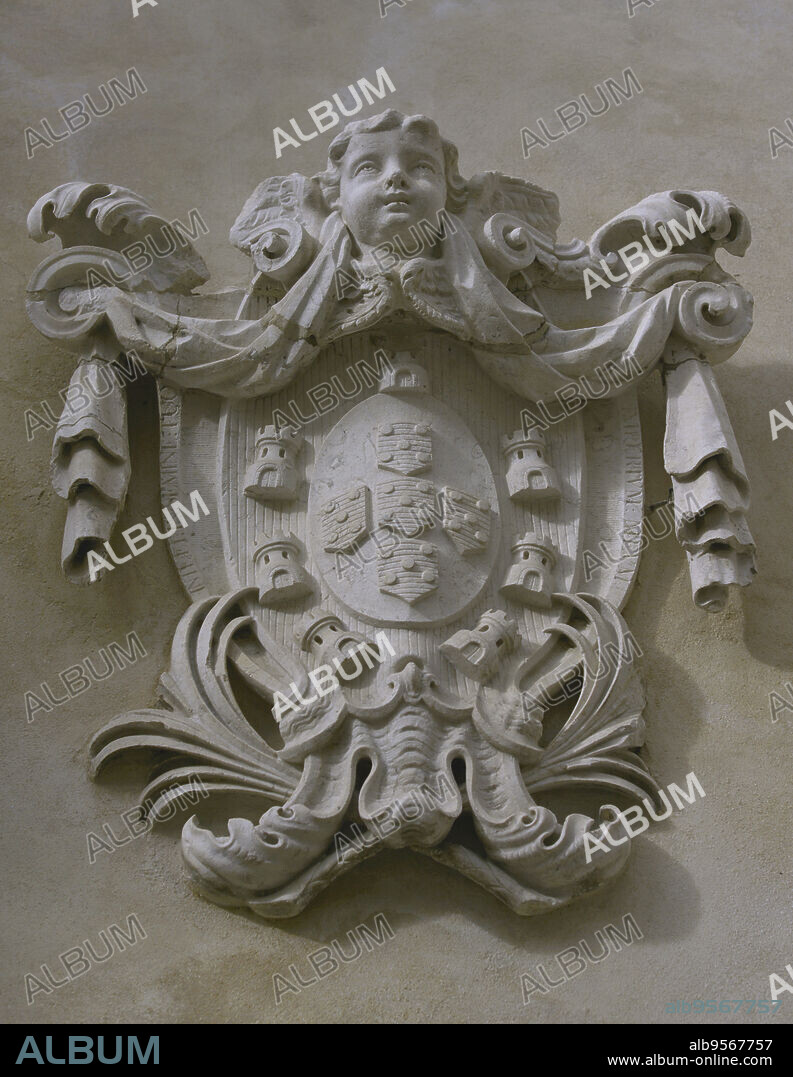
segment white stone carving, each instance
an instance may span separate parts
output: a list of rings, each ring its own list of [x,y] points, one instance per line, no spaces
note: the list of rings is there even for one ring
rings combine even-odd
[[[195,489],[214,510],[168,540],[189,599],[160,688],[163,707],[121,714],[96,735],[90,752],[94,775],[119,752],[152,747],[172,755],[141,795],[155,819],[196,773],[208,790],[262,799],[260,820],[233,818],[220,836],[190,820],[182,833],[182,850],[192,882],[209,899],[273,917],[293,916],[335,878],[384,846],[412,848],[456,868],[525,916],[557,908],[605,883],[624,867],[631,842],[588,858],[584,846],[611,820],[607,800],[657,795],[657,785],[641,759],[644,702],[621,609],[636,575],[642,511],[642,464],[636,393],[639,380],[660,369],[668,395],[664,461],[672,482],[679,540],[688,557],[695,602],[709,611],[722,608],[728,585],[749,583],[754,570],[747,475],[711,368],[734,354],[751,327],[751,298],[714,260],[719,247],[740,256],[750,241],[742,211],[716,192],[672,191],[654,194],[598,230],[590,242],[558,243],[558,199],[529,182],[488,172],[463,180],[454,148],[428,118],[389,112],[349,124],[332,140],[324,173],[271,178],[257,186],[232,228],[231,241],[253,261],[247,290],[196,294],[209,275],[189,245],[124,278],[117,250],[162,221],[131,191],[108,184],[68,183],[39,199],[28,220],[34,239],[60,238],[64,249],[44,259],[30,281],[28,307],[35,327],[77,355],[74,383],[131,353],[157,380],[161,414],[161,486],[164,505]],[[62,566],[69,580],[87,584],[86,555],[110,540],[131,480],[124,391],[118,386],[60,419],[53,449],[53,485],[67,503]],[[658,222],[685,221],[693,207],[703,228],[618,283],[587,298],[583,272],[608,264],[632,234],[654,237]],[[387,812],[419,787],[453,790],[394,832],[339,858],[335,839]],[[231,666],[259,700],[259,713],[276,705],[283,748],[271,748],[232,691]],[[576,673],[582,686],[562,728],[543,731],[548,699]],[[387,358],[376,381],[345,399],[330,388],[371,357]],[[545,807],[546,795],[601,790],[603,808],[591,815]],[[583,563],[603,545],[620,549],[583,582]],[[307,398],[318,410],[298,431],[289,404]],[[340,671],[332,691],[312,693],[320,665]],[[462,814],[471,817],[475,839],[451,829]],[[382,246],[405,252],[384,266]],[[637,376],[617,377],[627,356]],[[370,646],[381,661],[363,662]]]
[[[301,436],[293,434],[289,428],[278,431],[274,425],[268,425],[257,435],[254,457],[247,471],[244,491],[247,496],[263,501],[274,500],[292,501],[296,496],[301,479],[298,469],[297,459],[303,440]]]
[[[557,498],[560,492],[555,471],[549,461],[544,433],[539,427],[533,427],[525,432],[516,431],[510,436],[503,439],[503,449],[507,464],[506,479],[510,497],[516,501],[536,501]]]
[[[501,594],[512,601],[549,610],[552,604],[554,571],[557,560],[557,554],[550,539],[533,533],[528,533],[519,538],[511,547],[514,560],[500,589]]]

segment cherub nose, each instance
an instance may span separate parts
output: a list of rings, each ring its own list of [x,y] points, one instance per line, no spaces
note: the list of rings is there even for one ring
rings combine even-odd
[[[386,186],[390,187],[394,186],[405,187],[407,183],[407,178],[403,170],[396,168],[390,173],[386,179]]]

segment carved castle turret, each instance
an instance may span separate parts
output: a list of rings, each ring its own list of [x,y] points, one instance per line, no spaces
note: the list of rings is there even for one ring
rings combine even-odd
[[[465,675],[479,681],[486,681],[491,677],[503,659],[519,645],[521,638],[517,630],[517,622],[501,610],[490,610],[483,612],[474,630],[463,629],[457,632],[440,646],[440,652]]]
[[[262,605],[270,607],[279,607],[296,601],[312,592],[314,588],[313,581],[300,562],[300,545],[294,535],[277,532],[257,545],[253,558],[255,579],[259,590],[259,600]]]
[[[315,609],[303,617],[295,630],[295,638],[303,652],[311,654],[317,665],[322,664],[331,666],[336,662],[348,676],[353,676],[360,671],[360,663],[349,657],[349,653],[367,642],[364,636],[347,628],[339,617],[322,609]]]
[[[510,497],[513,501],[523,502],[545,500],[558,497],[560,493],[559,482],[555,471],[548,458],[544,434],[538,427],[532,427],[525,431],[514,431],[512,435],[502,439],[502,449],[507,462],[506,480]]]
[[[533,533],[527,533],[515,542],[511,548],[514,560],[500,589],[502,594],[512,601],[541,609],[549,609],[552,603],[553,581],[553,573],[557,560],[556,550],[549,538]]]
[[[268,425],[259,430],[256,442],[255,458],[246,471],[244,492],[246,496],[262,501],[274,500],[285,501],[295,498],[302,477],[297,467],[297,458],[304,440],[302,436],[285,427],[279,432],[274,425]]]
[[[426,369],[414,361],[410,352],[398,352],[392,358],[389,369],[381,375],[378,386],[379,391],[384,393],[415,392],[429,392],[429,380]]]

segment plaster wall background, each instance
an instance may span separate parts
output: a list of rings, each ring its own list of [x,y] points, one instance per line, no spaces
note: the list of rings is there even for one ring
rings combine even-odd
[[[381,18],[377,0],[162,0],[133,18],[130,0],[5,0],[2,148],[6,174],[0,197],[3,351],[3,685],[3,1019],[13,1021],[660,1022],[671,999],[769,999],[769,975],[792,961],[790,795],[793,712],[772,723],[768,695],[793,679],[791,429],[772,441],[768,413],[791,397],[790,348],[793,148],[771,157],[768,127],[787,129],[793,8],[782,0],[660,0],[629,18],[627,0],[412,0]],[[463,175],[490,168],[530,179],[560,195],[563,239],[589,236],[600,224],[651,192],[679,187],[720,190],[744,208],[753,224],[754,241],[743,261],[721,253],[720,262],[756,296],[755,329],[718,376],[754,489],[750,523],[760,551],[760,576],[715,617],[693,607],[684,555],[672,538],[649,544],[625,615],[645,654],[640,664],[648,696],[646,759],[662,787],[695,771],[708,796],[637,839],[629,867],[612,888],[559,913],[523,920],[470,882],[414,853],[380,854],[335,883],[297,919],[271,923],[211,906],[191,894],[181,873],[175,822],[88,864],[85,838],[134,804],[144,768],[117,768],[97,786],[86,780],[86,742],[108,716],[155,702],[155,687],[186,599],[163,542],[86,591],[67,584],[58,567],[64,509],[49,485],[50,434],[26,441],[24,412],[46,399],[57,412],[73,359],[37,334],[23,310],[26,279],[49,248],[34,246],[24,231],[26,214],[37,197],[66,180],[108,180],[133,189],[169,220],[197,207],[211,231],[197,243],[212,272],[209,289],[247,281],[248,262],[228,244],[228,230],[246,197],[265,176],[321,169],[331,132],[275,159],[272,128],[307,121],[306,108],[385,65],[397,91],[361,114],[392,107],[431,115],[459,147]],[[28,725],[23,694],[134,630],[149,656]],[[22,978],[112,924],[135,913],[148,938],[28,1007]],[[561,105],[630,67],[645,91],[525,160],[519,134]],[[135,66],[148,92],[27,160],[23,131]],[[306,954],[383,912],[396,937],[275,1007],[272,977],[294,963],[307,978]],[[631,913],[645,937],[524,1006],[519,977],[542,963],[558,979],[553,955]],[[148,379],[131,392],[133,479],[121,527],[159,511],[154,389]],[[649,505],[665,500],[668,484],[660,464],[664,406],[657,377],[641,389]],[[793,995],[786,994],[778,1015],[758,1022],[791,1021]],[[716,1015],[709,1025],[743,1019]]]

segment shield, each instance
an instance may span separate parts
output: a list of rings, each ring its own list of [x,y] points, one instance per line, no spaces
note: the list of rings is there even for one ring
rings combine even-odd
[[[378,559],[378,580],[380,589],[383,593],[394,595],[412,604],[432,593],[438,587],[438,548],[433,544],[425,541],[409,539],[397,534],[394,545],[379,552]]]
[[[490,506],[488,502],[451,487],[445,487],[443,491],[443,527],[458,551],[464,556],[485,549],[488,543],[490,534]]]
[[[369,490],[364,484],[356,484],[336,497],[328,499],[321,507],[320,524],[324,549],[331,552],[350,550],[365,535],[369,528]]]
[[[385,422],[378,427],[377,440],[377,458],[380,467],[406,475],[414,475],[428,470],[432,462],[432,442],[429,428],[425,423],[399,422]]]
[[[199,486],[216,499],[217,511],[190,531],[179,531],[168,541],[185,585],[194,598],[257,585],[253,564],[257,537],[293,532],[304,550],[302,568],[321,585],[322,604],[362,636],[386,626],[397,650],[409,651],[434,667],[440,645],[460,628],[471,628],[482,611],[506,606],[501,590],[513,561],[512,544],[526,533],[541,531],[554,546],[556,565],[552,590],[563,593],[582,588],[619,608],[630,589],[638,560],[638,543],[624,544],[621,537],[640,528],[643,504],[641,441],[635,392],[596,402],[545,431],[548,454],[565,485],[566,499],[538,504],[509,498],[501,437],[521,428],[520,400],[493,382],[461,344],[450,348],[429,336],[422,350],[422,366],[430,391],[395,394],[371,390],[308,422],[299,432],[308,444],[298,458],[307,493],[290,502],[252,501],[244,495],[246,469],[255,458],[257,433],[294,399],[305,400],[318,375],[310,368],[285,390],[257,399],[220,401],[202,392],[160,388],[162,437],[161,464],[164,505]],[[393,510],[404,524],[403,537],[432,544],[436,552],[420,572],[437,572],[437,582],[417,599],[384,582],[384,553],[392,543],[385,516]],[[391,427],[390,439],[424,427],[431,431],[432,453],[420,477],[400,477],[382,457],[383,431]],[[553,646],[546,633],[564,613],[557,602],[544,609],[508,600],[505,611],[517,620],[520,636],[532,648]],[[318,595],[274,609],[251,603],[251,613],[265,633],[291,645],[295,621]],[[352,362],[366,359],[372,345],[364,338],[328,349],[323,377],[343,381]],[[458,693],[461,674],[444,660],[434,673],[441,688]],[[598,564],[583,573],[583,550],[598,551]],[[481,399],[489,400],[487,413],[476,406]],[[397,504],[407,496],[415,505]]]
[[[377,521],[379,525],[390,528],[406,537],[414,537],[432,528],[437,521],[437,514],[434,510],[436,499],[436,489],[430,481],[411,478],[398,478],[394,477],[378,482],[376,491],[377,507]]]

